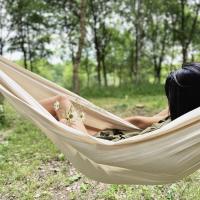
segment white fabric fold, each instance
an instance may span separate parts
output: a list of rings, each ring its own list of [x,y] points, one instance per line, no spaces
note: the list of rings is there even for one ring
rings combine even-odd
[[[112,127],[130,130],[139,129],[115,115],[102,109],[83,98],[23,68],[9,61],[0,56],[0,91],[10,104],[14,106],[17,111],[34,122],[57,146],[80,172],[95,180],[107,183],[128,184],[162,184],[175,182],[197,170],[200,166],[200,107],[184,115],[158,130],[142,135],[137,136],[116,142],[98,139],[80,131],[67,126],[59,122],[46,110],[40,105],[38,101],[44,98],[59,94],[64,94],[68,96],[71,101],[81,104],[86,114],[86,125],[100,129]]]

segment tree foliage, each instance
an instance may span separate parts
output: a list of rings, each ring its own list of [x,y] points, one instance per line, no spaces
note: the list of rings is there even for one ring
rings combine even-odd
[[[0,0],[0,53],[3,54],[3,50],[7,45],[6,52],[20,52],[24,63],[24,67],[36,72],[39,72],[37,65],[43,63],[45,68],[55,70],[51,65],[47,64],[53,55],[57,55],[61,59],[63,63],[68,63],[65,67],[71,69],[72,75],[71,80],[74,91],[79,92],[79,85],[90,86],[94,84],[99,86],[118,85],[130,83],[138,83],[142,81],[152,81],[158,83],[162,82],[162,74],[174,69],[176,64],[180,66],[184,62],[198,61],[199,55],[200,40],[198,35],[200,30],[199,21],[199,13],[200,5],[197,0],[192,1],[186,0],[163,1],[161,0],[123,0],[125,1],[104,0],[11,0],[4,1]],[[47,63],[38,61],[46,59]],[[82,78],[87,83],[83,84]],[[69,72],[69,69],[63,71]]]

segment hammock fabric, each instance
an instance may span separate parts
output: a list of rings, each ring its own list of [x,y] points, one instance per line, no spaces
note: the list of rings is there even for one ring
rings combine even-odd
[[[98,129],[98,130],[111,127],[129,130],[135,130],[137,128],[124,120],[100,108],[83,98],[23,68],[18,66],[2,57],[0,57],[0,92],[15,108],[20,113],[33,121],[57,146],[66,156],[78,170],[90,178],[104,183],[127,184],[162,184],[171,183],[181,179],[197,170],[200,166],[200,107],[184,115],[161,128],[150,133],[140,135],[116,142],[99,139],[65,125],[56,120],[52,115],[39,104],[39,100],[59,94],[64,94],[68,96],[71,101],[82,106],[86,115],[86,125]]]

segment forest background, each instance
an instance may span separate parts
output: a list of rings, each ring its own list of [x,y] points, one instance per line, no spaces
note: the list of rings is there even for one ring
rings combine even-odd
[[[182,63],[190,62],[199,60],[200,33],[199,16],[200,2],[197,0],[168,0],[164,1],[160,0],[126,0],[122,1],[104,0],[30,0],[0,0],[0,54],[6,56],[20,63],[26,68],[47,78],[57,82],[63,86],[79,93],[81,88],[86,87],[92,87],[96,86],[101,87],[131,85],[141,83],[163,83],[167,74],[174,69],[181,67]]]

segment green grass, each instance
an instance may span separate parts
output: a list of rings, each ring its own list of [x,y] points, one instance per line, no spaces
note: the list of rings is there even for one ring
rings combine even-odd
[[[127,95],[132,97],[140,95],[140,96],[144,96],[163,95],[164,93],[164,85],[160,84],[151,84],[147,83],[137,84],[130,84],[130,83],[126,85],[122,85],[121,87],[117,87],[111,86],[107,88],[103,87],[99,87],[83,88],[81,90],[81,94],[82,96],[86,96],[88,98],[111,97],[119,98],[123,98]]]
[[[200,195],[200,173],[197,172],[181,181],[177,183],[160,186],[114,185],[108,185],[91,180],[78,172],[72,166],[57,149],[46,137],[39,129],[30,122],[19,116],[6,102],[6,124],[0,130],[0,200],[15,199],[26,200],[37,199],[41,200],[50,199],[72,199],[125,200],[142,199],[149,200],[155,199],[164,200],[175,200],[179,199],[184,200],[198,200]],[[87,94],[83,91],[83,96],[88,96],[91,101],[100,106],[122,117],[134,114],[150,115],[156,113],[166,106],[167,102],[160,88],[155,88],[146,96],[143,94],[147,88],[139,90],[129,91],[124,89],[120,94],[120,89],[114,88],[109,88],[107,94],[103,93],[103,88],[99,91],[94,91]],[[95,97],[96,93],[98,98]]]

